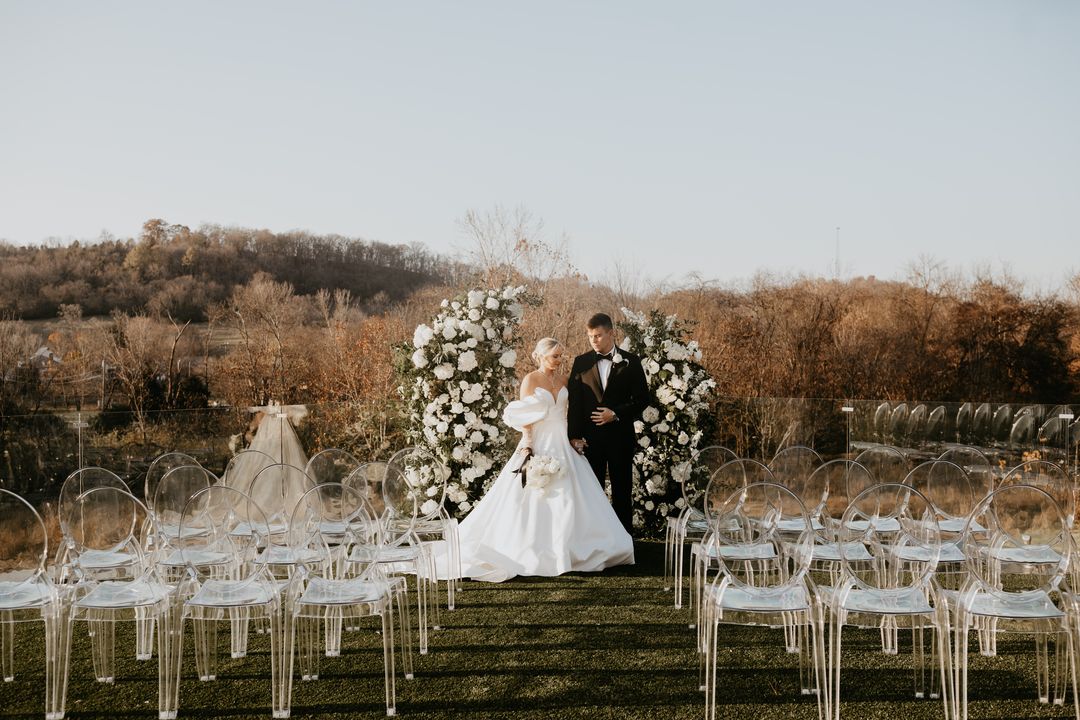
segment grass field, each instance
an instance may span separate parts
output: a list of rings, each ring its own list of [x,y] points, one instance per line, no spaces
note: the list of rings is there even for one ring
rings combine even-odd
[[[415,680],[398,679],[398,714],[419,720],[512,718],[703,718],[704,696],[699,693],[693,631],[687,627],[688,611],[673,609],[671,594],[662,592],[662,544],[641,541],[637,546],[638,565],[594,575],[575,574],[554,578],[522,578],[499,585],[466,582],[456,611],[443,616],[445,628],[433,635],[430,655],[417,657]],[[799,696],[795,656],[783,653],[779,631],[734,628],[726,630],[719,658],[721,693],[718,718],[817,718],[814,699]],[[292,715],[298,718],[384,718],[380,638],[371,630],[345,634],[341,658],[322,658],[320,680],[294,683]],[[888,658],[880,653],[878,632],[848,631],[845,636],[844,718],[941,718],[941,702],[912,699],[910,653]],[[135,662],[130,625],[117,634],[118,678],[112,687],[94,682],[84,625],[75,630],[67,706],[69,718],[157,718],[157,662]],[[200,683],[194,676],[193,650],[189,636],[180,695],[180,718],[270,718],[269,649],[266,637],[253,634],[248,658],[229,659],[227,631],[218,633],[223,652],[216,683]],[[970,717],[981,718],[1073,717],[1073,707],[1040,706],[1035,698],[1033,646],[1028,639],[1002,640],[996,659],[972,655]],[[0,684],[0,720],[43,715],[43,651],[41,623],[20,626],[14,682]]]

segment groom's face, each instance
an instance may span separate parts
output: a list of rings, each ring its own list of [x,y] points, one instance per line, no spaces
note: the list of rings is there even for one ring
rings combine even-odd
[[[614,342],[614,330],[610,328],[599,327],[597,328],[587,328],[587,331],[590,344],[595,351],[601,353],[607,353],[613,348]]]

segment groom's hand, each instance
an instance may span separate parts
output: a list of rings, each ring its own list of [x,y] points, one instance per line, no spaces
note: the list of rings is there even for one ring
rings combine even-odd
[[[584,455],[584,452],[587,445],[586,441],[583,439],[574,439],[570,441],[572,446],[576,452],[580,455]]]
[[[591,415],[591,420],[597,425],[605,425],[614,421],[616,417],[615,412],[610,409],[602,407],[598,407]]]

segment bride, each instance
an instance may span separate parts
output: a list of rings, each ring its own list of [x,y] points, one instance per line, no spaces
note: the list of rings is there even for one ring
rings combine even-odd
[[[567,435],[567,394],[565,377],[559,372],[565,356],[561,344],[553,338],[540,339],[532,356],[539,368],[524,377],[519,398],[504,410],[503,422],[523,433],[517,451],[459,528],[462,576],[498,583],[518,575],[553,576],[572,571],[598,571],[605,568],[634,562],[633,540],[623,528],[587,460],[573,449]],[[531,450],[532,457],[525,475],[540,473],[533,465],[559,465],[544,487],[523,486],[518,469]]]

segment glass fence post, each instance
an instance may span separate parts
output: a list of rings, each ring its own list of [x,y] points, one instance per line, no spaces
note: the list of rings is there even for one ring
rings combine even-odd
[[[854,407],[850,404],[845,404],[841,406],[841,411],[845,416],[845,457],[851,458],[851,420]]]
[[[89,427],[88,423],[82,420],[82,413],[78,412],[76,416],[76,420],[70,423],[71,426],[76,429],[77,435],[78,457],[78,470],[84,468],[83,461],[84,454],[83,449],[83,442],[82,429]]]

